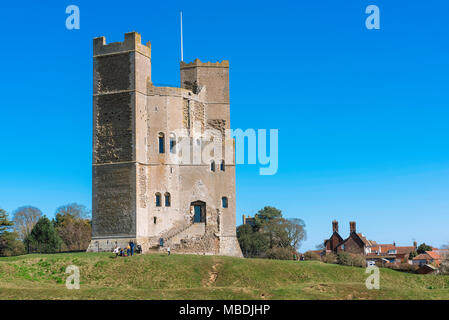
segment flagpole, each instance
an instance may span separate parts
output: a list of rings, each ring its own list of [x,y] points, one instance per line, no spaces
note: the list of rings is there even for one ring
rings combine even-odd
[[[180,27],[181,33],[180,37],[181,43],[181,61],[183,61],[183,37],[182,22],[182,10],[180,13]]]

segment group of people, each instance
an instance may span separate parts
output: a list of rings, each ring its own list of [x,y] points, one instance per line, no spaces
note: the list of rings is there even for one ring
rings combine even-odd
[[[121,248],[118,246],[115,247],[113,251],[116,255],[115,257],[120,256],[124,257],[129,256],[133,256],[134,254],[135,248],[136,246],[133,241],[130,241],[126,248]],[[137,247],[137,251],[140,253],[140,248],[139,244]]]
[[[115,257],[122,256],[122,257],[133,256],[135,251],[135,247],[137,253],[141,253],[142,249],[140,245],[135,245],[133,241],[131,240],[128,244],[126,248],[122,248],[117,245],[115,247],[113,251],[114,254],[115,252]],[[166,248],[168,256],[170,256],[171,252],[171,250],[169,246]],[[160,242],[160,246],[163,246],[163,240],[161,237]]]

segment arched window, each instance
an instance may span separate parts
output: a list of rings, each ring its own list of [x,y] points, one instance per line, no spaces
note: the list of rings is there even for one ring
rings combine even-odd
[[[170,207],[171,205],[171,199],[170,192],[169,194],[168,192],[164,194],[165,200],[165,205],[166,207]]]
[[[216,161],[212,160],[210,166],[211,171],[214,172],[215,172],[215,162]]]
[[[221,171],[225,171],[225,162],[223,159],[220,164],[220,169]]]
[[[160,207],[161,205],[161,195],[160,193],[156,193],[155,196],[155,201],[156,207]]]
[[[159,133],[158,135],[158,139],[159,153],[165,153],[165,138],[164,133]]]
[[[170,153],[176,153],[176,138],[175,134],[171,133],[170,136],[169,145],[169,149]]]
[[[228,208],[228,198],[226,197],[222,197],[222,207],[224,208]]]

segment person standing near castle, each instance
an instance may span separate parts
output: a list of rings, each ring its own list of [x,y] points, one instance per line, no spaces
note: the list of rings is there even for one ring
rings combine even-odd
[[[133,256],[134,250],[134,246],[135,246],[133,241],[130,241],[129,247],[130,245],[130,250],[131,256]]]
[[[167,249],[168,256],[170,256],[171,251],[169,246]]]

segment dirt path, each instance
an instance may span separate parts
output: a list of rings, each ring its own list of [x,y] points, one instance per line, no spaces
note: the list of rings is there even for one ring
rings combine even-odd
[[[212,267],[211,271],[209,271],[209,276],[208,280],[206,284],[206,287],[210,287],[216,280],[219,272],[218,269],[221,263],[215,263]]]

